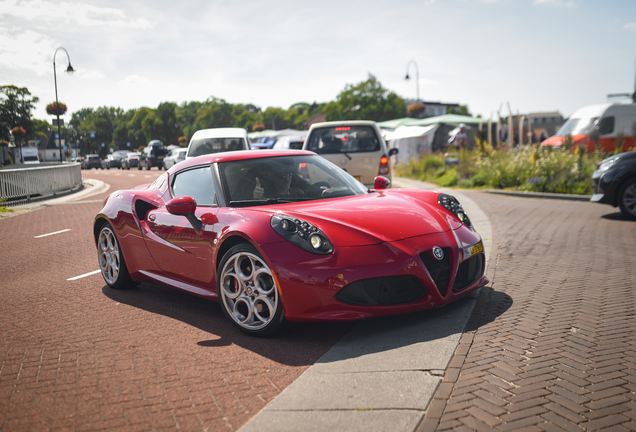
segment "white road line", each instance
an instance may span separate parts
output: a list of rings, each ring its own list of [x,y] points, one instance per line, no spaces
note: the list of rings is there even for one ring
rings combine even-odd
[[[101,272],[101,270],[97,270],[92,272],[91,272],[81,275],[74,277],[68,278],[67,281],[72,281],[86,277],[96,274]]]
[[[33,237],[36,238],[40,238],[57,234],[65,232],[71,231],[71,229],[65,229],[63,230],[62,230],[50,233],[37,236]]]

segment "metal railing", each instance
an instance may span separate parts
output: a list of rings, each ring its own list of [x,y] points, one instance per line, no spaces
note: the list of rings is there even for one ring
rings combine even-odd
[[[34,195],[51,194],[55,195],[59,192],[71,190],[82,185],[82,181],[81,168],[79,163],[64,163],[66,164],[56,166],[36,167],[32,167],[16,169],[8,169],[0,170],[0,199],[8,199],[25,198],[29,201]]]

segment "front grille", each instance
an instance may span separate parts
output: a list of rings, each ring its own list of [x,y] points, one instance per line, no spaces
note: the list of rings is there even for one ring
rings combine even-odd
[[[341,302],[354,305],[371,306],[396,305],[413,303],[423,298],[426,293],[425,288],[417,278],[411,275],[401,275],[360,280],[352,283],[346,286],[336,294],[335,298]]]
[[[433,258],[430,251],[427,251],[420,254],[420,257],[434,282],[438,290],[442,296],[445,296],[447,292],[450,278],[451,268],[451,264],[450,249],[446,248],[443,248],[444,256],[441,261]]]
[[[455,280],[452,289],[454,291],[460,291],[464,289],[474,282],[480,277],[484,270],[484,258],[483,254],[478,254],[462,262],[459,266]]]

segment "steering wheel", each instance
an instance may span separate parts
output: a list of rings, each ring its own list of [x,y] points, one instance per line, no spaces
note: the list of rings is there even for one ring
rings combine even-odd
[[[307,197],[317,197],[322,196],[322,193],[326,190],[330,188],[330,187],[329,183],[325,181],[321,181],[313,184],[308,188],[304,195]]]

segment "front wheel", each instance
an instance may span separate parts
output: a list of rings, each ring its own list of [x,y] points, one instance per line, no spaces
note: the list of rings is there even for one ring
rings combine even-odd
[[[625,216],[631,219],[636,220],[636,179],[631,179],[624,185],[620,188],[618,196],[620,209]]]
[[[265,336],[280,330],[285,323],[282,304],[274,275],[260,254],[252,245],[243,243],[235,246],[228,250],[220,263],[217,282],[220,303],[224,312],[241,331],[254,336]]]
[[[107,221],[101,228],[99,233],[97,245],[98,253],[98,261],[103,278],[108,285],[113,288],[118,289],[130,287],[133,283],[131,279],[123,256],[118,241],[110,224]]]

